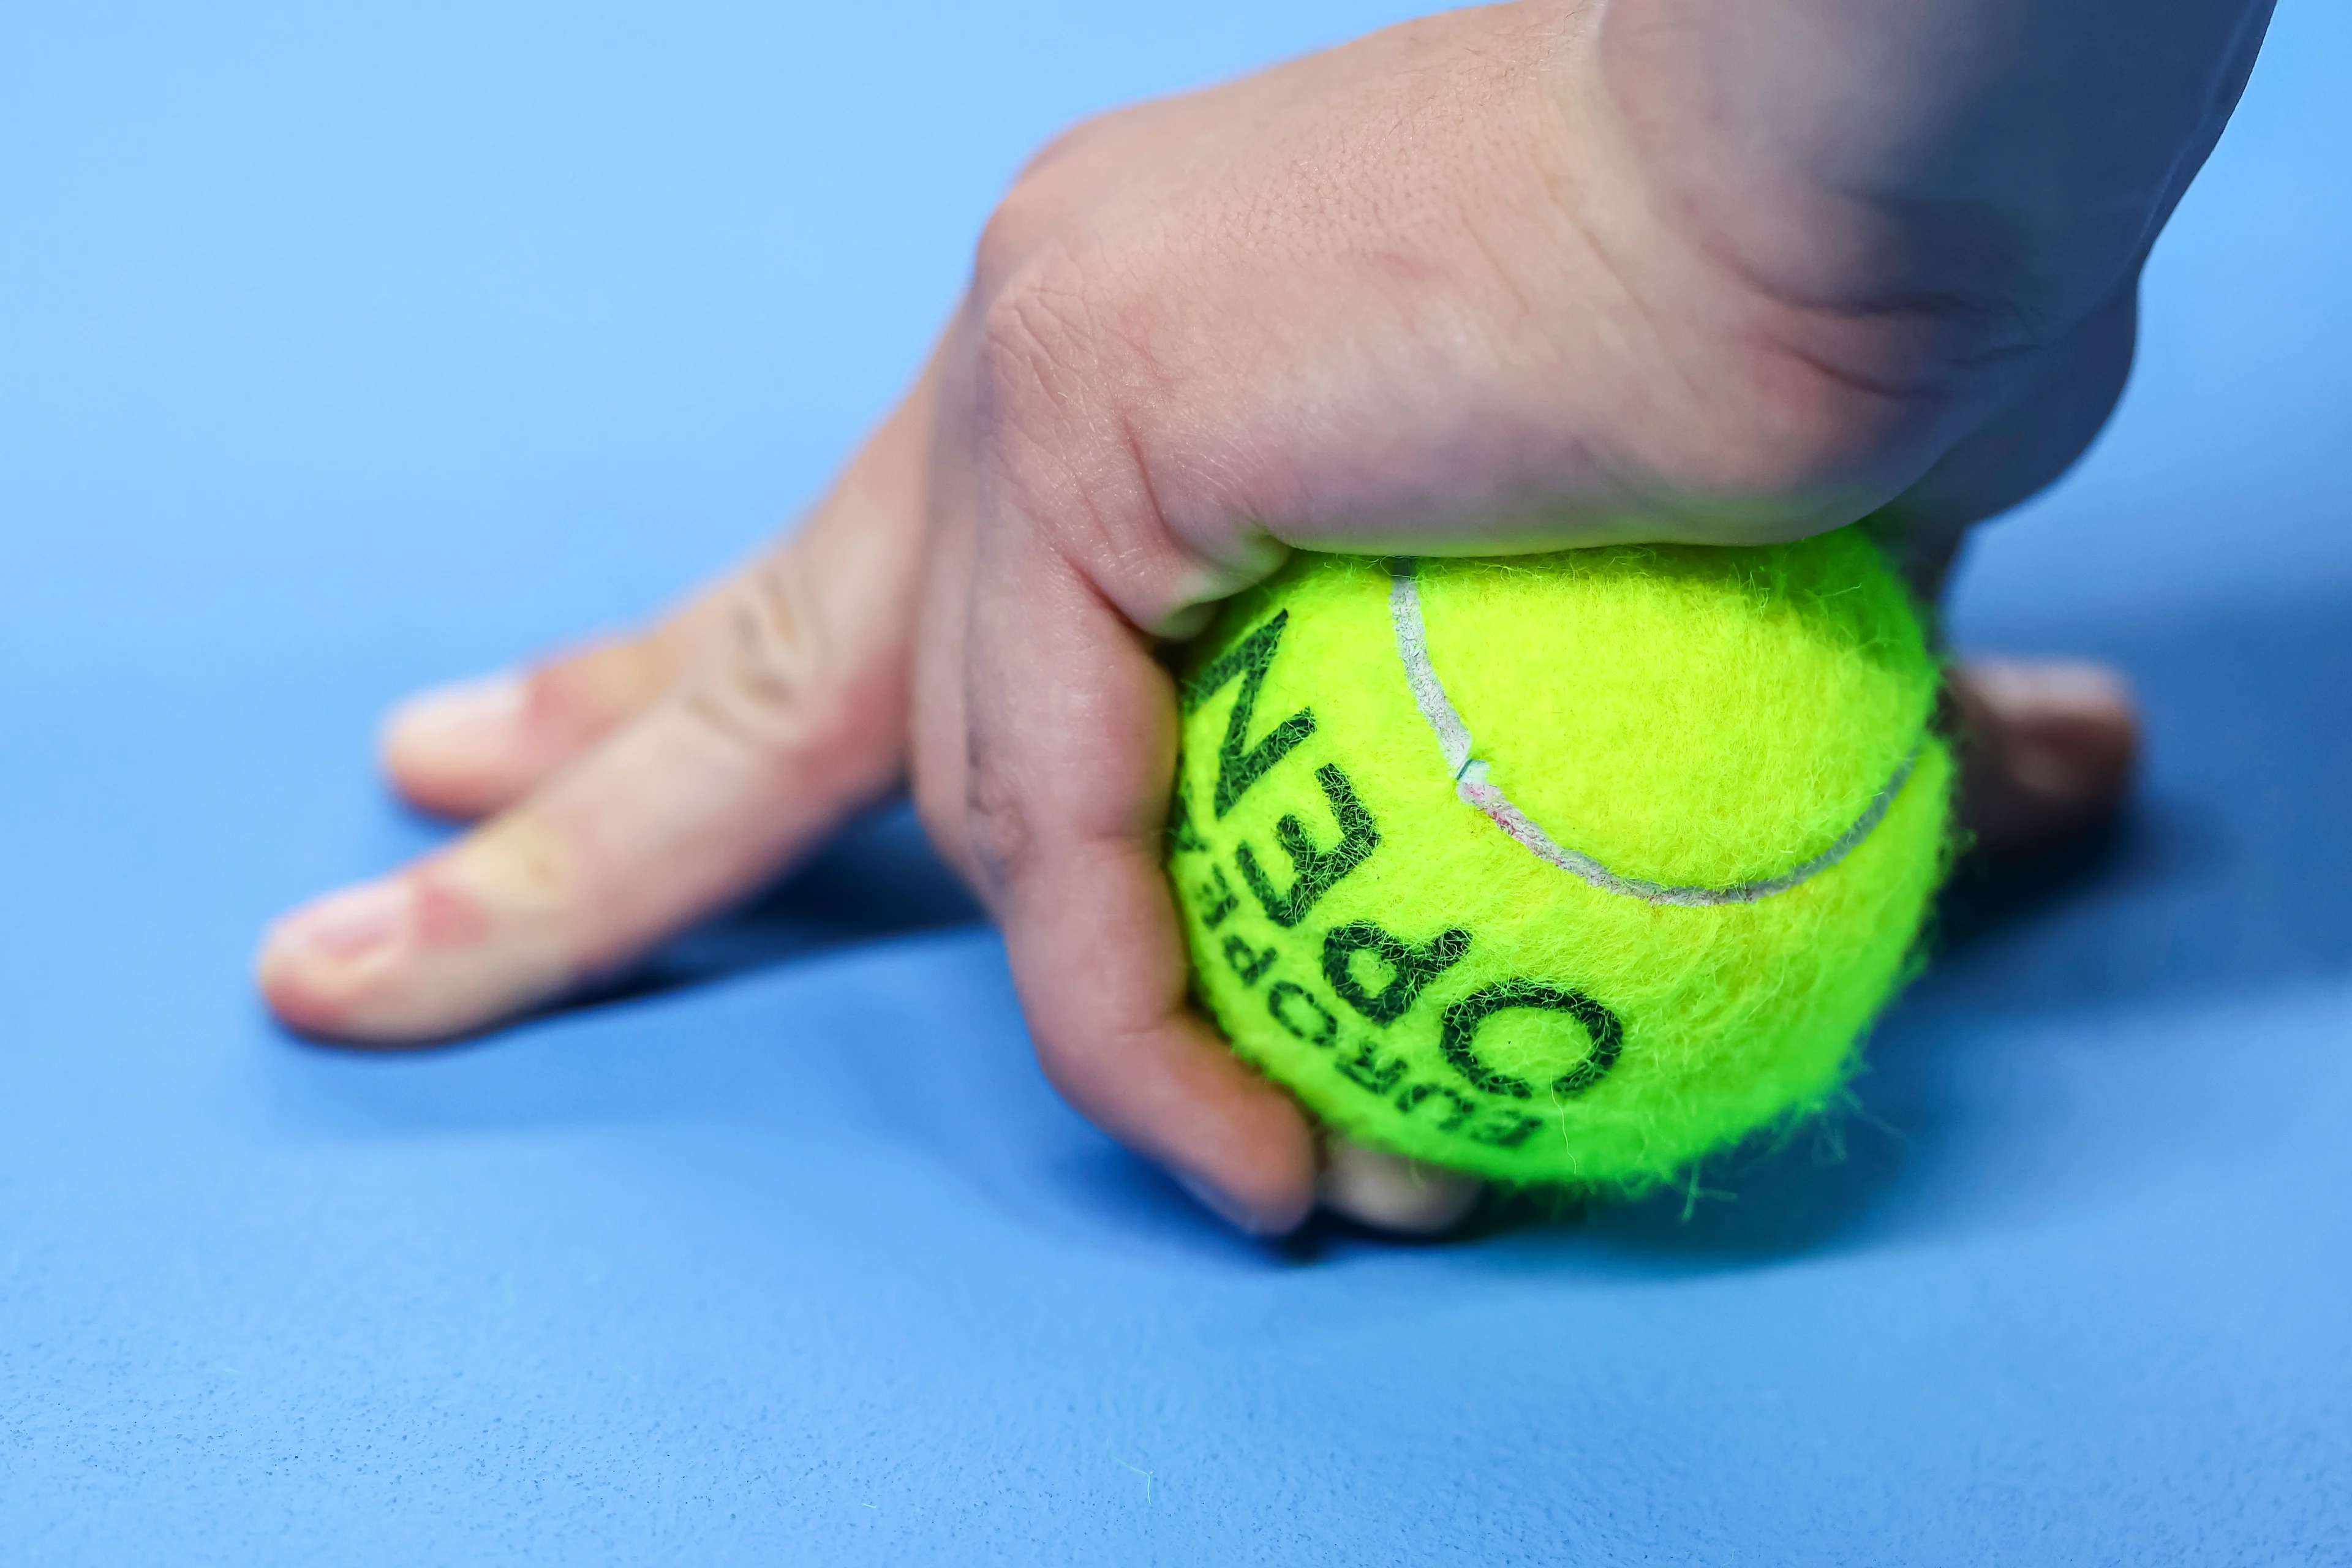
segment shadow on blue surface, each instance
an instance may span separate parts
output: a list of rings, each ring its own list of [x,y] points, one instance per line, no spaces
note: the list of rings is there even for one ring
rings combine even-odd
[[[1924,992],[1949,1005],[2007,1011],[2051,1011],[2115,1002],[2233,994],[2352,973],[2352,730],[2343,721],[2344,694],[2352,690],[2352,597],[2340,593],[2248,606],[2200,618],[2077,629],[2068,645],[2076,654],[2109,658],[2130,673],[2141,694],[2148,730],[2148,763],[2137,805],[2109,855],[2039,890],[2029,877],[1991,889],[1958,884],[1945,961]]]
[[[737,908],[683,934],[628,973],[500,1030],[412,1051],[379,1054],[311,1043],[266,1066],[279,1114],[297,1125],[414,1132],[719,1121],[801,1131],[813,1120],[835,1133],[894,1141],[946,1167],[971,1190],[1034,1224],[1086,1230],[1093,1243],[1179,1253],[1255,1269],[1298,1258],[1297,1249],[1257,1247],[1212,1219],[1156,1168],[1099,1136],[1066,1109],[1037,1073],[979,907],[929,847],[909,808],[898,804],[864,816],[793,873]],[[930,998],[904,992],[883,973],[912,962],[953,964],[1000,1005],[975,1017],[967,1006],[908,1026]],[[649,1046],[646,1015],[676,1007],[688,1017]],[[969,1001],[970,990],[940,986],[940,995]]]
[[[1675,1271],[1732,1268],[1843,1246],[1875,1226],[1908,1172],[1970,1137],[1940,1090],[1949,1053],[1965,1052],[1984,1020],[2218,996],[2352,972],[2352,817],[2339,808],[2352,769],[2352,734],[2322,721],[2329,703],[2352,685],[2352,604],[2328,599],[2187,626],[2121,626],[2086,640],[2134,673],[2151,722],[2150,762],[2140,801],[2114,830],[2063,855],[2032,863],[1965,862],[1943,900],[1934,965],[1882,1024],[1847,1101],[1829,1116],[1752,1141],[1711,1161],[1693,1184],[1629,1203],[1584,1204],[1552,1193],[1496,1200],[1457,1240],[1589,1236],[1633,1265]],[[784,1006],[765,1046],[735,1031],[682,1030],[656,1055],[639,1036],[598,1026],[678,992],[768,973],[789,993],[799,966],[832,971],[908,941],[945,941],[994,964],[994,943],[968,931],[981,916],[901,805],[864,818],[799,871],[736,911],[684,936],[633,975],[511,1032],[458,1048],[483,1058],[460,1072],[345,1088],[395,1118],[477,1123],[719,1113],[786,1121],[808,1099],[863,1079],[866,1114],[1004,1203],[1239,1260],[1163,1177],[1078,1125],[1038,1078],[1018,1028],[942,1020],[938,1029],[806,1030]],[[1383,1243],[1327,1219],[1277,1250],[1297,1263]]]
[[[0,5],[0,682],[13,743],[0,838],[0,1531],[9,1563],[2280,1563],[2350,1562],[2352,1038],[2352,536],[2343,499],[2352,7],[2292,0],[2243,110],[2150,268],[2142,363],[2115,428],[2074,479],[1989,533],[1954,611],[1964,644],[2117,658],[2141,684],[2152,737],[2143,804],[2103,858],[1954,892],[1938,963],[1882,1025],[1845,1118],[1719,1161],[1687,1220],[1681,1194],[1412,1249],[1325,1227],[1291,1254],[1242,1243],[1064,1107],[1036,1070],[996,944],[897,816],[874,819],[771,896],[679,942],[630,988],[454,1049],[378,1057],[294,1046],[265,1023],[242,968],[256,930],[299,897],[397,865],[430,841],[371,792],[367,718],[395,693],[646,613],[813,494],[923,356],[1003,179],[1071,117],[1363,30],[1404,6],[103,6]]]
[[[2077,655],[2109,658],[2133,674],[2149,719],[2151,761],[2137,800],[2112,829],[2039,860],[1990,864],[1971,857],[1959,867],[1943,898],[1935,945],[1937,972],[1966,964],[1971,1005],[2063,1007],[2175,991],[2227,990],[2352,971],[2352,733],[2330,710],[2352,684],[2352,598],[2248,610],[2198,625],[2093,628],[2069,645]],[[586,1007],[657,994],[855,942],[980,922],[982,911],[929,848],[910,812],[899,805],[864,817],[803,868],[740,909],[682,936],[634,973],[570,1003]]]
[[[714,980],[853,942],[977,923],[985,918],[977,902],[930,849],[910,808],[901,803],[859,817],[794,872],[730,911],[686,932],[630,973],[568,1002],[568,1009],[632,999]]]
[[[2176,625],[2089,628],[2070,645],[2074,653],[2111,658],[2133,675],[2149,723],[2149,756],[2138,799],[2109,833],[2037,862],[1963,861],[1943,898],[1931,968],[1879,1026],[1845,1109],[1780,1137],[1759,1139],[1708,1163],[1694,1193],[1675,1193],[1594,1213],[1614,1245],[1663,1257],[1727,1262],[1787,1256],[1836,1245],[1867,1221],[1911,1165],[1935,1161],[1971,1135],[1941,1090],[1955,1054],[1994,1022],[2083,1014],[2100,1007],[2191,1007],[2278,986],[2352,975],[2352,735],[2336,713],[2352,683],[2352,599],[2322,597]]]

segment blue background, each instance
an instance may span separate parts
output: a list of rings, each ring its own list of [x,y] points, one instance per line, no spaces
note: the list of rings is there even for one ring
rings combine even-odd
[[[2037,878],[1958,889],[1940,965],[1883,1026],[1853,1117],[1717,1173],[1689,1220],[1666,1201],[1415,1249],[1324,1229],[1283,1250],[1237,1241],[1060,1106],[1032,1067],[999,951],[898,816],[880,816],[756,910],[682,943],[635,990],[461,1047],[384,1059],[292,1042],[257,1011],[244,964],[268,914],[433,842],[370,778],[369,731],[395,694],[645,613],[789,516],[912,372],[993,195],[1026,150],[1074,115],[1339,38],[1402,13],[1377,4],[635,5],[11,3],[0,22],[0,1553],[12,1563],[2338,1563],[2352,1557],[2352,535],[2347,512],[2352,11],[2289,0],[2241,117],[2155,260],[2141,371],[2105,443],[2066,485],[1984,540],[1958,597],[1968,642],[2116,658],[2145,692],[2152,742],[2143,802],[2115,843]]]

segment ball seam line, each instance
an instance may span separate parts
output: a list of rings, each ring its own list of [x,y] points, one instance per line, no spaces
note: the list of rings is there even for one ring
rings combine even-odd
[[[1589,856],[1559,844],[1491,782],[1487,763],[1475,756],[1473,738],[1446,692],[1431,659],[1417,581],[1417,562],[1408,556],[1391,559],[1391,612],[1400,658],[1418,708],[1434,733],[1458,797],[1487,816],[1504,832],[1538,858],[1602,890],[1659,905],[1705,907],[1752,903],[1795,888],[1840,862],[1864,840],[1888,813],[1918,763],[1927,742],[1922,737],[1863,812],[1827,848],[1785,873],[1727,887],[1675,886],[1620,875]]]

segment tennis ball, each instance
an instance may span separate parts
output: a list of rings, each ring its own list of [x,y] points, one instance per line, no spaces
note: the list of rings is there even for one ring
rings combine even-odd
[[[1200,1000],[1240,1052],[1337,1131],[1371,1146],[1508,1183],[1648,1185],[1766,1123],[1819,1108],[1840,1087],[1861,1034],[1900,981],[1945,863],[1951,756],[1932,728],[1941,674],[1909,595],[1867,537],[1852,528],[1794,543],[1753,547],[1613,546],[1507,559],[1375,559],[1307,553],[1228,605],[1180,667],[1182,732],[1168,845]]]

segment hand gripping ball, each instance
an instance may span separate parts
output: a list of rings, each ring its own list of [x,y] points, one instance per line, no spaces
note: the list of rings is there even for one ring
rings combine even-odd
[[[1368,1145],[1506,1182],[1649,1185],[1756,1128],[1817,1109],[1838,1089],[1870,1021],[1902,979],[1946,859],[1950,756],[1934,729],[1940,670],[1906,591],[1864,533],[1853,530],[1760,547],[1611,546],[1517,558],[1386,560],[1307,553],[1230,605],[1181,665],[1182,742],[1171,815],[1170,865],[1192,952],[1196,994],[1242,1056],[1289,1089],[1325,1124]]]

